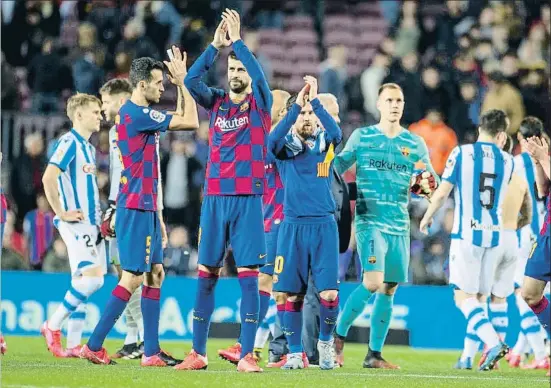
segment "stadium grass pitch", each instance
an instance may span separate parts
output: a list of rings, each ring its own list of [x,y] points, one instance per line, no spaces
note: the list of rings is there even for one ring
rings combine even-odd
[[[48,353],[42,337],[6,337],[8,352],[1,360],[1,384],[3,388],[60,387],[193,387],[284,387],[371,387],[375,386],[412,388],[417,387],[531,387],[550,387],[550,382],[544,371],[529,371],[509,368],[502,360],[500,370],[488,372],[468,371],[458,371],[451,368],[460,352],[419,350],[398,346],[386,346],[384,354],[387,359],[401,366],[401,370],[393,371],[363,369],[361,365],[366,351],[366,345],[347,344],[345,350],[345,367],[331,371],[322,371],[316,368],[298,371],[286,371],[267,369],[261,374],[246,374],[237,373],[234,366],[216,357],[216,350],[231,344],[231,340],[210,339],[208,349],[210,355],[208,370],[188,372],[174,370],[170,368],[141,368],[137,360],[124,360],[113,366],[98,366],[79,359],[57,359]],[[163,349],[181,358],[190,350],[191,343],[163,341]],[[122,344],[121,340],[109,340],[106,345],[112,353]]]

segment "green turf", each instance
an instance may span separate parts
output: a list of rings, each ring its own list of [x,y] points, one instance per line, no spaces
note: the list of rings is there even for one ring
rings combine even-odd
[[[360,367],[367,347],[360,345],[347,344],[345,351],[345,367],[331,371],[322,371],[314,368],[298,371],[265,370],[262,374],[248,375],[237,373],[234,366],[215,357],[217,348],[232,344],[229,340],[210,340],[208,351],[211,356],[208,371],[180,372],[169,368],[141,368],[138,361],[121,361],[117,366],[97,366],[80,359],[56,359],[47,352],[42,338],[18,337],[7,337],[8,353],[1,360],[1,387],[34,387],[186,387],[191,386],[228,388],[233,387],[366,387],[481,387],[485,388],[494,387],[549,387],[549,378],[545,376],[545,371],[529,371],[509,368],[501,363],[501,370],[488,372],[468,371],[456,371],[451,368],[457,358],[458,352],[422,351],[405,347],[387,346],[384,353],[387,359],[402,366],[400,371],[367,370]],[[165,342],[162,347],[176,357],[182,357],[190,348],[190,344],[183,342]],[[121,345],[120,341],[107,341],[108,350],[114,351]]]

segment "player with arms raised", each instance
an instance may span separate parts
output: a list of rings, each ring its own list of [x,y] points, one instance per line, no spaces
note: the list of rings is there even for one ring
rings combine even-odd
[[[116,269],[119,279],[122,275],[120,264],[118,248],[114,228],[117,199],[123,167],[116,139],[116,124],[109,131],[109,140],[110,150],[109,154],[110,172],[110,183],[109,206],[105,213],[101,227],[102,234],[109,242],[109,258],[111,263]],[[143,344],[138,344],[139,337],[143,342],[143,322],[140,303],[141,295],[141,287],[138,287],[132,295],[124,312],[127,330],[123,347],[114,354],[111,358],[138,359],[143,355]],[[132,84],[126,79],[115,78],[109,81],[100,88],[100,94],[102,102],[102,110],[107,121],[114,123],[119,110],[132,95]]]
[[[447,162],[443,177],[443,182],[431,198],[431,202],[420,224],[421,231],[426,233],[434,214],[443,204],[455,186],[455,212],[450,251],[450,277],[449,282],[455,286],[455,303],[468,321],[467,332],[471,331],[486,345],[487,351],[479,370],[491,370],[508,351],[507,345],[503,343],[491,323],[480,299],[492,293],[492,300],[505,298],[512,292],[515,261],[504,254],[500,239],[505,238],[500,211],[514,168],[513,158],[501,149],[507,141],[506,131],[510,122],[502,110],[490,110],[480,117],[479,136],[476,143],[456,147],[452,152]]]
[[[259,63],[241,40],[239,15],[235,11],[226,9],[223,14],[212,43],[191,67],[184,83],[196,101],[210,112],[210,144],[201,214],[199,242],[199,277],[193,316],[193,348],[184,361],[175,368],[185,370],[207,369],[208,364],[206,345],[211,316],[214,309],[214,291],[221,269],[227,242],[231,244],[235,258],[242,295],[240,310],[241,316],[241,356],[236,370],[244,372],[262,372],[253,356],[254,341],[258,323],[259,305],[258,268],[264,264],[266,253],[263,222],[262,197],[264,190],[266,143],[271,124],[272,95]],[[227,74],[230,92],[209,88],[201,79],[213,64],[220,49],[231,44],[234,51],[229,55]]]
[[[405,102],[402,90],[398,84],[389,83],[380,86],[377,107],[381,114],[380,122],[376,125],[355,129],[342,152],[336,157],[335,166],[341,175],[356,162],[358,192],[355,213],[355,234],[363,272],[363,281],[350,295],[339,318],[335,333],[335,347],[338,364],[342,365],[344,341],[353,322],[362,312],[373,294],[377,292],[371,317],[371,328],[368,352],[363,363],[364,368],[380,368],[395,369],[399,367],[384,360],[381,353],[388,331],[392,314],[393,300],[398,284],[407,281],[410,253],[410,222],[408,207],[410,191],[429,197],[436,186],[436,175],[432,167],[426,145],[422,138],[411,133],[400,125]],[[414,166],[421,161],[428,169],[414,178],[414,184],[410,187]]]
[[[548,369],[549,361],[545,351],[545,340],[546,336],[537,318],[522,297],[521,293],[527,261],[533,246],[543,226],[545,215],[545,196],[539,196],[536,180],[536,163],[525,148],[523,140],[534,137],[540,138],[544,132],[543,123],[537,117],[529,116],[522,120],[517,136],[521,144],[521,153],[514,158],[515,166],[515,173],[509,186],[508,192],[516,198],[524,191],[531,204],[531,222],[522,228],[519,221],[518,244],[518,258],[514,277],[516,302],[520,315],[520,332],[516,344],[507,356],[510,366],[519,368],[527,343],[534,354],[534,361],[530,364],[522,367],[533,369]],[[504,213],[509,207],[507,198],[503,205]]]
[[[48,349],[55,357],[78,357],[81,347],[80,342],[83,326],[76,327],[68,326],[68,349],[63,351],[61,343],[61,327],[64,320],[71,315],[79,314],[84,317],[86,300],[103,285],[106,270],[105,245],[100,233],[99,226],[101,221],[99,192],[96,177],[96,149],[88,140],[92,134],[99,131],[101,118],[101,102],[97,97],[85,94],[76,94],[67,101],[67,114],[73,125],[72,129],[58,140],[43,176],[43,182],[46,196],[51,207],[55,214],[54,223],[67,247],[72,278],[71,285],[64,298],[63,302],[41,328],[41,333],[45,338]]]
[[[547,212],[543,226],[532,249],[531,254],[526,266],[524,282],[521,292],[523,297],[537,317],[547,332],[548,336],[551,336],[551,305],[548,300],[543,294],[546,286],[551,280],[551,259],[550,240],[551,218],[551,193],[550,189],[551,181],[551,176],[550,155],[549,146],[545,138],[532,137],[532,138],[522,140],[522,145],[534,160],[535,168],[535,174],[539,196],[547,196]],[[547,376],[550,376],[551,371],[548,371]]]
[[[117,145],[120,151],[123,167],[117,203],[115,229],[123,273],[119,282],[107,303],[99,322],[86,345],[82,347],[81,356],[96,364],[108,364],[113,363],[102,346],[107,335],[125,308],[133,292],[143,283],[141,304],[144,322],[144,354],[141,361],[141,366],[175,366],[178,361],[160,349],[158,337],[160,308],[160,288],[164,277],[162,243],[163,237],[166,233],[158,209],[158,149],[159,133],[167,130],[192,130],[198,127],[197,107],[191,98],[186,99],[183,114],[156,111],[149,106],[158,102],[163,91],[163,64],[150,58],[145,57],[136,59],[132,63],[129,78],[133,88],[131,98],[121,107],[116,121],[117,131]],[[179,87],[183,88],[183,80],[187,72],[185,59],[178,48],[172,47],[173,57],[170,62],[165,62],[173,80],[179,80]]]

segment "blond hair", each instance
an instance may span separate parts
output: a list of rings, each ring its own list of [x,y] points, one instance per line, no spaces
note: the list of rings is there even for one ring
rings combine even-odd
[[[77,93],[69,98],[67,102],[67,115],[72,122],[74,119],[74,115],[77,109],[87,106],[89,104],[97,104],[101,108],[102,105],[100,100],[95,96],[83,93]]]
[[[378,91],[378,95],[380,96],[382,92],[386,89],[391,89],[400,90],[403,94],[403,91],[401,87],[398,84],[394,83],[386,83],[382,85],[381,85]]]

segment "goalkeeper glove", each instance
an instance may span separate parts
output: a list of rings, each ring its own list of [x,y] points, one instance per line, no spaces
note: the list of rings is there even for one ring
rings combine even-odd
[[[110,201],[109,206],[105,212],[101,226],[101,233],[103,237],[107,240],[116,237],[115,232],[116,207],[114,202]]]

